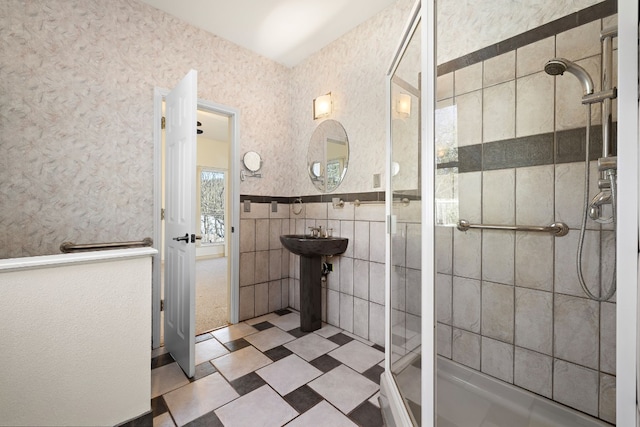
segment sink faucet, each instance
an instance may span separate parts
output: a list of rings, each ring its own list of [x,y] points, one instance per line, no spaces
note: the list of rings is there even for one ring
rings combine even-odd
[[[323,237],[322,230],[322,226],[314,227],[310,227],[312,226],[308,227],[311,231],[311,236],[314,237]]]

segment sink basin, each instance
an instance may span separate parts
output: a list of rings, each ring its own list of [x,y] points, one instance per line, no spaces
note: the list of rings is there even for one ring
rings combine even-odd
[[[344,253],[348,244],[348,239],[339,237],[316,238],[308,235],[281,235],[280,240],[286,249],[297,255],[313,257],[318,256],[338,255]]]

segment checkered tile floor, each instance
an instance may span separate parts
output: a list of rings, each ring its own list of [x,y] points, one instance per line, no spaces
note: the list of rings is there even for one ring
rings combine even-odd
[[[152,406],[154,427],[165,426],[214,426],[237,427],[260,426],[330,427],[351,426],[374,427],[383,425],[378,402],[380,375],[383,371],[384,349],[330,325],[312,333],[300,332],[300,314],[289,310],[281,310],[270,314],[198,336],[196,340],[196,375],[189,380],[169,354],[154,350],[152,361]]]

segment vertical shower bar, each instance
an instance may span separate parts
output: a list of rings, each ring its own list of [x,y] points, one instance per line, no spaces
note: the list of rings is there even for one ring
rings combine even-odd
[[[603,30],[601,34],[602,50],[602,92],[605,93],[612,89],[613,71],[612,47],[613,37],[617,35],[617,28],[608,28]],[[602,140],[603,146],[602,157],[607,157],[616,155],[612,140],[612,116],[611,112],[612,100],[610,97],[605,97],[602,103]]]

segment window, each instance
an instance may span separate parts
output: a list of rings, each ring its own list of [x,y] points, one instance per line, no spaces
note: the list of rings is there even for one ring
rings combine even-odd
[[[200,173],[200,224],[202,239],[202,244],[225,243],[225,211],[226,189],[226,172],[203,168]]]

